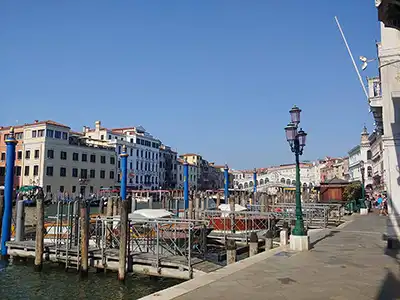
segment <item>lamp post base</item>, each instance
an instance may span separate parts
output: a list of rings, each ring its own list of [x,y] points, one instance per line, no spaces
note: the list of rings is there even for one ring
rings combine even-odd
[[[360,208],[360,215],[368,215],[368,208]]]
[[[294,251],[308,251],[310,248],[310,240],[308,235],[293,235],[293,233],[290,237],[290,249]]]

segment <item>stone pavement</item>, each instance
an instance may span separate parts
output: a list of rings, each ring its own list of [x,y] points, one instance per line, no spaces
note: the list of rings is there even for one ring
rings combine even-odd
[[[382,239],[382,235],[385,231],[386,219],[375,214],[370,214],[366,216],[355,216],[352,221],[342,228],[319,232],[320,238],[313,242],[313,249],[307,252],[293,253],[286,249],[279,250],[271,256],[241,269],[231,271],[223,275],[217,275],[218,271],[195,279],[146,297],[143,299],[168,299],[183,300],[212,299],[253,299],[308,299],[355,299],[377,299],[381,300],[400,299],[400,256],[397,251],[389,252],[385,250],[386,244]],[[224,269],[239,268],[240,262],[222,269],[222,274]],[[246,260],[251,260],[266,254],[260,254]]]

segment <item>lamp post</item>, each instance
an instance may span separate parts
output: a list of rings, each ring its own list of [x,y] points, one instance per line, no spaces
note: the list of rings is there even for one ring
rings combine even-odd
[[[301,109],[295,106],[290,110],[291,122],[285,127],[286,137],[288,142],[290,146],[291,150],[295,155],[296,169],[296,221],[295,226],[292,232],[292,235],[297,236],[307,236],[307,233],[304,227],[303,215],[301,205],[301,192],[300,171],[300,167],[299,156],[303,154],[303,149],[305,145],[307,135],[302,129],[298,130],[298,126],[300,122],[300,115]]]
[[[361,181],[362,187],[361,185],[362,198],[362,202],[360,204],[360,208],[365,208],[365,165],[363,160],[361,160],[360,163]]]

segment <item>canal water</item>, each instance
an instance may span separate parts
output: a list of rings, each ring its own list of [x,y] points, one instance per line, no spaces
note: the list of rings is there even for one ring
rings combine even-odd
[[[36,299],[44,300],[65,299],[90,299],[103,300],[138,299],[142,297],[177,284],[183,281],[178,280],[137,275],[129,275],[124,283],[120,283],[117,279],[117,274],[113,272],[106,273],[100,273],[90,272],[87,278],[80,278],[79,274],[73,270],[65,271],[64,268],[55,264],[47,263],[44,266],[42,272],[35,272],[33,269],[33,264],[29,262],[21,262],[10,264],[0,260],[0,299],[20,300],[25,299],[29,300]]]
[[[71,300],[82,299],[108,300],[133,299],[137,299],[150,294],[172,286],[182,282],[181,280],[153,277],[133,274],[128,275],[125,283],[120,283],[117,279],[117,273],[113,272],[105,273],[96,273],[92,270],[87,277],[82,279],[76,271],[71,269],[66,272],[63,266],[52,263],[45,263],[42,272],[34,272],[32,262],[14,262],[10,264],[4,261],[0,261],[0,299],[20,300],[24,299],[38,299],[42,300],[51,299],[67,299]],[[26,218],[34,222],[36,210],[36,207],[26,207]],[[48,216],[55,215],[57,210],[56,205],[47,206],[44,214]],[[141,202],[139,208],[147,208],[147,204]],[[97,212],[98,208],[92,207],[91,212]],[[159,204],[154,203],[156,208]]]

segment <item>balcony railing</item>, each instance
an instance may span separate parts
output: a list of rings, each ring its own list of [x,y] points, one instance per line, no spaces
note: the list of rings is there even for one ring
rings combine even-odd
[[[382,95],[381,86],[381,82],[379,77],[375,77],[373,78],[369,78],[368,81],[369,96],[370,98],[381,97]]]

